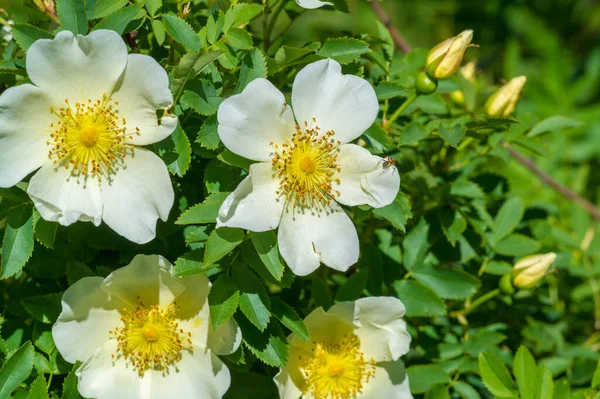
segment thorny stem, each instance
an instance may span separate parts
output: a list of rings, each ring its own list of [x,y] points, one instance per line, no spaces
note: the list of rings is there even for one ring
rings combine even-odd
[[[417,99],[418,95],[419,94],[414,94],[406,100],[391,116],[388,120],[384,122],[383,127],[386,130],[390,129],[389,128],[395,121],[408,107],[410,105]]]

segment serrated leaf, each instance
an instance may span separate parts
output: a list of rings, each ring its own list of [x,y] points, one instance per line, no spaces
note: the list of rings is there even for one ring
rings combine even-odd
[[[462,299],[467,298],[475,294],[480,285],[479,279],[465,272],[454,268],[426,264],[413,270],[413,275],[419,282],[433,290],[439,297],[446,299]]]
[[[9,223],[6,227],[2,247],[2,258],[0,278],[4,279],[12,276],[21,270],[25,265],[31,256],[34,247],[33,216],[32,214],[26,221],[17,227],[12,227]]]
[[[143,6],[142,4],[135,4],[121,9],[107,16],[94,26],[94,30],[105,29],[113,30],[122,35],[127,26],[136,16]]]
[[[309,54],[315,53],[315,50],[308,48],[302,48],[283,45],[278,50],[275,55],[275,61],[282,67],[287,66],[301,59]]]
[[[223,31],[226,32],[232,27],[240,27],[248,22],[256,16],[262,12],[263,6],[259,4],[239,3],[234,5],[227,11],[225,15],[223,27]]]
[[[310,342],[310,334],[302,319],[298,315],[294,308],[284,302],[278,297],[271,297],[271,313],[284,325],[306,342]]]
[[[45,295],[30,297],[22,299],[21,304],[30,315],[35,319],[43,323],[47,323],[47,324],[55,322],[61,310],[61,303],[62,293],[54,293]]]
[[[244,57],[241,62],[241,68],[239,82],[235,90],[235,93],[239,93],[252,81],[258,78],[266,78],[268,70],[265,56],[259,49],[255,48]]]
[[[443,300],[436,295],[434,291],[413,280],[402,280],[394,283],[393,286],[399,299],[403,302],[406,307],[406,315],[410,317],[427,317],[442,316],[446,314],[446,308]]]
[[[203,70],[225,52],[217,49],[217,51],[211,51],[205,54],[197,52],[185,54],[180,61],[173,73],[173,80],[171,86],[171,90],[174,96],[175,101],[174,104],[176,104],[183,93],[183,91],[188,80],[193,78],[203,71]]]
[[[122,8],[128,4],[128,0],[95,0],[88,15],[89,19],[95,19],[102,18]]]
[[[586,124],[584,122],[572,119],[568,117],[559,115],[555,115],[547,118],[537,124],[531,128],[531,130],[527,133],[527,137],[535,137],[542,134],[546,133],[581,127]]]
[[[182,213],[175,223],[181,225],[211,223],[215,222],[218,215],[218,211],[225,200],[230,193],[226,192],[221,192],[212,194],[205,199],[202,203],[193,206]]]
[[[419,123],[413,122],[404,128],[400,137],[400,145],[406,145],[415,143],[421,140],[429,135],[430,133],[426,128]]]
[[[74,370],[72,370],[65,379],[63,385],[63,393],[61,399],[80,399],[82,398],[78,391],[77,384],[78,384],[78,380]]]
[[[276,234],[272,231],[260,232],[250,232],[250,237],[259,257],[266,268],[277,281],[280,281],[283,275],[284,265],[280,260]]]
[[[219,97],[215,88],[211,83],[203,79],[199,85],[195,86],[193,90],[186,90],[181,98],[181,103],[191,108],[198,113],[205,116],[213,115],[217,113],[219,106],[223,100],[223,98]]]
[[[174,152],[177,156],[173,162],[166,166],[171,173],[183,178],[189,167],[191,162],[191,154],[192,152],[190,143],[188,137],[179,124],[171,136],[172,142],[173,140]]]
[[[318,55],[324,57],[331,58],[342,64],[347,64],[355,60],[361,55],[370,51],[368,43],[358,39],[350,38],[333,38],[331,39],[327,39],[321,48],[317,52]]]
[[[198,134],[196,141],[198,143],[203,147],[208,149],[213,150],[217,149],[220,143],[220,138],[218,134],[218,125],[216,115],[212,115],[205,120]]]
[[[35,237],[41,244],[50,249],[53,249],[55,239],[58,227],[58,222],[51,222],[39,217],[35,223],[34,230]]]
[[[418,224],[405,236],[402,243],[404,250],[404,266],[408,271],[420,266],[423,262],[426,253],[429,247],[428,235],[429,233],[429,225],[423,217]]]
[[[214,330],[216,329],[232,317],[239,305],[240,293],[236,285],[230,277],[222,273],[213,284],[208,296],[208,300],[210,311],[211,322]]]
[[[22,23],[19,23],[12,26],[11,28],[14,38],[19,46],[25,50],[26,50],[36,41],[40,39],[52,39],[53,35],[49,32],[31,25]]]
[[[40,374],[34,381],[31,385],[29,389],[29,393],[26,399],[49,399],[46,387],[46,381],[44,377]]]
[[[413,216],[411,212],[411,204],[407,197],[400,193],[399,193],[395,200],[390,204],[381,208],[377,208],[373,209],[373,213],[377,216],[388,220],[395,228],[404,232],[408,220]],[[389,170],[385,173],[400,173],[395,170]]]
[[[494,221],[494,238],[493,243],[495,244],[513,232],[520,222],[524,214],[524,205],[523,200],[519,197],[513,197],[506,201],[499,210]]]
[[[467,222],[460,212],[448,209],[449,208],[442,208],[439,213],[438,213],[444,234],[452,246],[455,246],[456,242],[461,238],[462,234],[467,228]]]
[[[536,391],[536,380],[530,377],[536,374],[537,368],[535,360],[529,351],[525,346],[521,345],[516,354],[513,361],[513,373],[517,382],[521,399],[535,399]],[[547,397],[553,396],[551,395]]]
[[[271,316],[270,312],[271,302],[264,286],[259,278],[249,269],[244,265],[233,268],[233,278],[240,292],[239,308],[252,324],[261,331],[264,331],[268,324]]]
[[[177,42],[183,45],[192,51],[199,51],[202,45],[200,38],[189,24],[185,21],[173,14],[163,14],[163,21],[167,34],[173,38]]]
[[[446,128],[446,127],[442,125],[439,131],[439,136],[452,146],[456,148],[461,140],[463,139],[466,133],[465,125],[456,125],[450,128]]]
[[[450,377],[440,366],[433,364],[426,365],[420,365],[408,367],[406,371],[410,383],[411,393],[424,393],[430,390],[435,384],[444,384],[450,382]]]
[[[244,231],[240,229],[224,227],[213,230],[206,242],[203,267],[208,267],[221,259],[230,252],[244,240]]]
[[[224,37],[231,46],[237,49],[247,50],[253,48],[253,42],[252,38],[247,31],[237,28],[231,28],[225,35]]]
[[[243,340],[244,345],[260,360],[266,364],[275,367],[281,367],[286,364],[288,356],[288,347],[280,327],[277,323],[270,323],[266,331],[262,333],[245,318],[239,318],[238,323],[242,332]]]
[[[478,358],[479,360],[479,370],[485,386],[492,394],[500,398],[512,398],[516,395],[516,391],[514,383],[507,369],[501,361],[489,353],[480,353]]]
[[[77,0],[57,0],[56,5],[56,10],[60,23],[63,28],[72,32],[75,34],[80,34],[85,35],[87,31],[87,20],[85,6],[86,6],[85,1]]]
[[[209,269],[203,267],[203,262],[204,252],[201,250],[196,250],[184,254],[175,261],[173,269],[173,275],[179,277],[189,276],[201,274],[206,273]]]
[[[20,347],[9,359],[5,361],[0,372],[0,399],[5,399],[9,398],[11,393],[24,381],[28,378],[33,368],[34,355],[35,351],[30,341],[28,341]]]
[[[156,13],[162,6],[162,0],[145,0],[145,4],[149,14],[153,19],[155,15],[156,15]]]

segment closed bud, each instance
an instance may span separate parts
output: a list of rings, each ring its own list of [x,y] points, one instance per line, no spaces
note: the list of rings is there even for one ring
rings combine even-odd
[[[430,94],[436,91],[438,86],[437,81],[433,80],[424,72],[420,72],[417,76],[415,83],[415,89],[417,93],[421,95],[425,95]]]
[[[522,259],[515,264],[511,274],[513,286],[523,289],[533,289],[545,275],[550,266],[556,258],[556,253],[549,253],[547,254],[538,254],[529,256]]]
[[[507,117],[512,114],[518,102],[521,93],[526,81],[526,76],[520,76],[512,79],[495,92],[486,102],[486,111],[489,116],[494,117]]]
[[[445,79],[453,75],[458,70],[463,58],[465,51],[469,47],[473,36],[473,30],[465,30],[458,35],[448,39],[431,49],[427,57],[426,64],[426,71],[429,76],[434,79]]]

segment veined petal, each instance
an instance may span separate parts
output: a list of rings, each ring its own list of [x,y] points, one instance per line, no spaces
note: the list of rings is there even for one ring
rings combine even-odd
[[[33,83],[48,93],[52,94],[58,104],[64,104],[64,100],[68,99],[73,103],[77,101],[100,100],[103,93],[110,95],[117,81],[123,72],[127,62],[127,51],[125,43],[118,33],[108,30],[96,30],[85,36],[80,35],[75,36],[69,31],[64,30],[58,33],[54,39],[41,39],[34,42],[26,53],[26,66],[29,77]]]
[[[319,8],[325,5],[331,5],[334,3],[317,0],[296,0],[297,4],[301,7],[307,9],[314,9]]]
[[[104,208],[102,218],[106,224],[118,233],[128,239],[139,244],[145,243],[153,239],[156,233],[156,222],[158,218],[166,221],[174,201],[174,193],[166,166],[160,158],[150,151],[140,148],[136,148],[133,156],[128,156],[125,160],[125,167],[118,170],[112,177],[112,181],[104,180],[101,187],[102,200]]]
[[[191,276],[180,279],[186,289],[174,299],[178,307],[177,316],[180,328],[186,332],[191,333],[191,339],[193,343],[204,351],[207,347],[208,333],[210,326],[210,316],[207,298],[210,288],[210,283],[208,279],[205,275],[200,275],[196,276]]]
[[[279,181],[275,176],[275,171],[270,163],[257,163],[250,166],[249,174],[226,199],[219,210],[217,221],[217,228],[224,227],[244,228],[252,231],[259,232],[275,229],[279,224],[285,201],[276,193],[279,189]]]
[[[116,297],[111,297],[99,287],[104,279],[100,277],[85,277],[78,281],[66,290],[62,298],[62,311],[52,329],[52,335],[57,348],[65,360],[71,363],[87,360],[96,350],[104,345],[112,337],[109,332],[121,323],[119,310],[129,305]]]
[[[223,101],[218,110],[218,133],[225,146],[234,153],[249,159],[266,162],[272,159],[273,148],[269,143],[280,144],[292,137],[296,129],[292,111],[285,101],[283,94],[266,79],[260,78],[251,81],[242,92]]]
[[[181,280],[171,275],[172,266],[166,259],[161,256],[155,255],[137,255],[130,264],[114,271],[105,279],[101,286],[104,291],[125,301],[134,308],[138,305],[140,301],[146,306],[150,306],[155,304],[159,304],[161,308],[166,308],[170,304],[184,291],[185,287]]]
[[[78,221],[91,221],[97,226],[101,223],[102,207],[101,195],[98,182],[92,178],[86,180],[71,176],[70,170],[50,164],[41,168],[31,179],[27,191],[44,220],[54,221],[66,226]]]
[[[48,156],[49,147],[46,143],[50,138],[51,131],[50,126],[53,117],[49,111],[53,101],[44,91],[30,84],[24,84],[19,86],[9,88],[0,95],[0,154],[0,187],[11,187],[20,181],[30,173],[49,161]]]
[[[351,141],[360,136],[374,122],[378,112],[378,101],[374,89],[366,80],[356,76],[342,74],[340,64],[334,60],[326,59],[309,64],[298,73],[293,84],[292,101],[295,116],[299,125],[318,126],[321,132],[335,131],[334,139],[346,143]]]
[[[128,132],[132,132],[133,138],[129,142],[136,145],[145,145],[157,142],[171,134],[176,127],[177,118],[171,115],[163,119],[163,125],[159,127],[156,109],[170,107],[173,101],[172,95],[169,89],[169,83],[167,74],[163,67],[150,56],[135,54],[128,55],[127,66],[112,95],[113,100],[118,101],[119,116],[126,118]],[[139,130],[138,134],[134,134],[137,127]]]
[[[341,183],[333,187],[341,194],[335,199],[341,203],[350,206],[354,206],[366,204],[375,208],[379,208],[387,205],[394,201],[398,193],[400,184],[400,175],[393,165],[386,169],[383,159],[373,155],[367,150],[359,146],[351,144],[344,144],[339,147],[339,166],[341,171],[338,175]]]
[[[278,234],[279,249],[282,256],[292,271],[297,275],[301,276],[309,274],[317,268],[320,262],[336,270],[345,271],[358,260],[359,250],[358,236],[355,228],[347,214],[336,203],[332,201],[330,213],[319,212],[313,214],[311,210],[291,209],[285,209],[282,217]]]
[[[383,398],[406,399],[413,399],[410,389],[408,377],[402,360],[390,362],[386,362],[378,363],[375,368],[375,374],[364,387],[362,394],[358,397],[361,399],[379,399]]]

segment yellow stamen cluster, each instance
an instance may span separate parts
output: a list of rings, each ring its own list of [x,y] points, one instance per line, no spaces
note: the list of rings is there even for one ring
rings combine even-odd
[[[323,133],[319,131],[319,127],[311,128],[305,123],[304,129],[297,125],[296,131],[289,141],[280,145],[271,143],[274,149],[272,164],[277,170],[277,175],[280,180],[280,187],[276,194],[285,196],[285,200],[295,208],[326,209],[333,199],[341,194],[333,189],[333,181],[339,183],[339,179],[335,178],[336,173],[341,172],[337,163],[338,157],[338,151],[337,146],[342,143],[333,139],[335,132],[331,131]]]
[[[365,360],[364,355],[360,349],[360,339],[353,335],[345,335],[343,340],[337,343],[321,342],[313,342],[312,355],[308,358],[299,358],[301,365],[301,370],[306,382],[303,394],[311,394],[313,398],[326,399],[350,399],[362,392],[363,387],[373,376],[375,372],[375,362],[371,360]]]
[[[71,170],[71,175],[78,179],[83,178],[84,182],[90,177],[96,178],[99,182],[104,178],[111,182],[111,177],[117,170],[123,166],[123,159],[134,151],[133,145],[126,143],[139,133],[139,129],[135,127],[135,132],[128,132],[126,126],[126,119],[119,116],[118,103],[103,93],[102,99],[72,104],[65,98],[65,105],[58,108],[50,107],[50,112],[57,116],[57,120],[49,125],[53,131],[47,144],[50,148],[49,155],[56,166]]]
[[[178,327],[176,315],[177,309],[176,305],[172,304],[164,310],[157,305],[145,306],[141,303],[135,310],[128,312],[120,318],[124,326],[109,332],[116,337],[118,343],[117,356],[123,356],[132,366],[136,368],[140,376],[148,369],[160,370],[167,374],[169,366],[176,364],[181,358],[182,350],[192,351],[191,333],[185,332]]]

